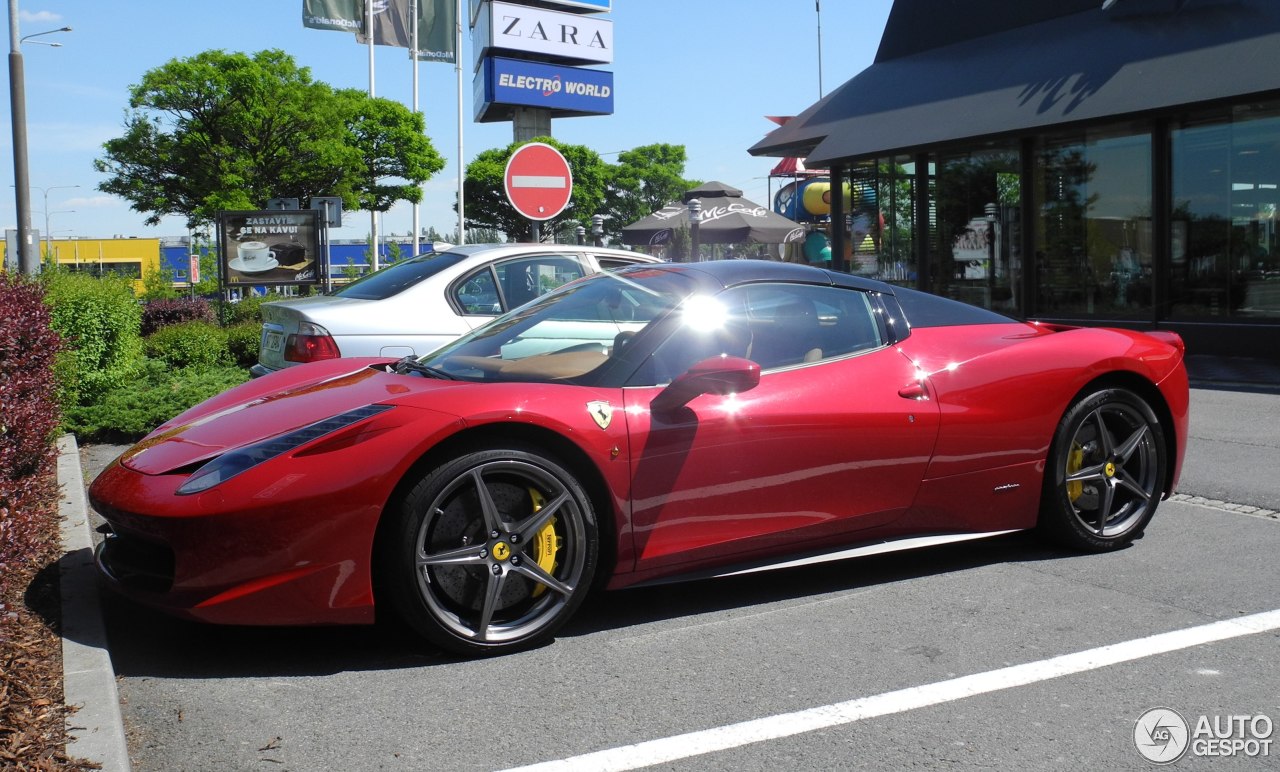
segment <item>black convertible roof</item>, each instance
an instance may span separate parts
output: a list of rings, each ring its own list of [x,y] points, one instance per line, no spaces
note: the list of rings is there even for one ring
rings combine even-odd
[[[901,311],[901,318],[912,328],[1008,323],[1016,320],[988,309],[913,289],[899,287],[878,281],[801,264],[762,260],[722,260],[709,262],[648,264],[632,267],[629,271],[645,271],[660,270],[681,273],[697,281],[703,288],[711,290],[759,282],[787,282],[849,288],[878,293],[892,297]],[[891,316],[898,317],[894,309],[889,309]]]
[[[648,264],[637,268],[670,270],[712,281],[724,287],[753,282],[788,282],[847,287],[893,295],[896,287],[882,282],[827,270],[808,265],[776,261],[747,259],[742,260],[722,260],[694,263],[666,263],[659,265]]]

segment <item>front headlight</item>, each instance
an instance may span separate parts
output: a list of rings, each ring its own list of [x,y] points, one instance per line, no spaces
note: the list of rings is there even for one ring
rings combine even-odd
[[[264,441],[227,452],[205,464],[177,489],[177,495],[188,495],[205,491],[259,464],[390,409],[391,405],[369,405],[319,421]]]

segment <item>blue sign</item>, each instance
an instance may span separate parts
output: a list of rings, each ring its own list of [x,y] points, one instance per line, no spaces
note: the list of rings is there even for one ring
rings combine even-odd
[[[613,72],[556,65],[495,57],[485,57],[473,83],[476,122],[509,120],[512,106],[531,107],[551,110],[554,118],[590,115],[607,115],[613,113]]]

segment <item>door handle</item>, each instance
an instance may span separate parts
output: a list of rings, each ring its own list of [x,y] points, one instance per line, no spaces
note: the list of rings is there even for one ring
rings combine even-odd
[[[906,399],[919,400],[926,400],[929,396],[927,387],[923,381],[914,381],[905,385],[898,390],[898,395]]]

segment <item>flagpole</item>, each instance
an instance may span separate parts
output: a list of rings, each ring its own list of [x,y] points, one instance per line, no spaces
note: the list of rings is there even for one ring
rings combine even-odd
[[[412,0],[410,8],[411,40],[410,58],[412,65],[412,109],[415,114],[419,114],[419,64],[418,60],[420,16],[419,9],[419,0]],[[418,255],[420,245],[420,202],[414,201],[412,211],[412,248],[411,255]]]
[[[822,99],[824,95],[822,67],[822,48],[821,17],[820,0],[815,0],[815,9],[817,20],[817,38],[818,76],[819,99]]]
[[[457,162],[458,166],[457,177],[458,244],[466,244],[464,205],[463,195],[464,191],[463,112],[463,95],[462,44],[463,40],[462,27],[464,16],[464,0],[458,0],[455,29],[455,65],[457,84]]]
[[[373,0],[365,0],[365,33],[367,38],[369,81],[369,95],[372,99],[376,96],[375,83],[375,67],[373,9]],[[379,237],[377,223],[377,213],[374,207],[374,202],[370,203],[370,233],[371,243],[370,272],[377,271],[379,267]]]

